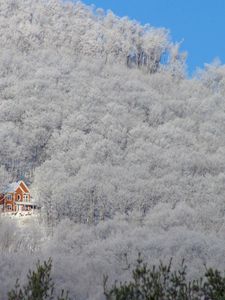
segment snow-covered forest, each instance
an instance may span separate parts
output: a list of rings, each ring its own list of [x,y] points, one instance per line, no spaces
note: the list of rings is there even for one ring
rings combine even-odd
[[[0,236],[0,298],[4,299],[7,291],[19,276],[25,277],[27,271],[37,259],[52,256],[54,265],[53,276],[59,288],[69,289],[72,296],[80,300],[103,300],[102,274],[108,274],[111,280],[127,278],[127,264],[134,261],[139,251],[152,263],[160,259],[168,260],[173,255],[175,264],[179,264],[184,257],[190,265],[190,277],[200,273],[204,262],[214,267],[225,268],[224,238],[225,216],[225,67],[217,63],[207,65],[192,78],[187,78],[185,60],[186,54],[179,51],[179,43],[172,43],[168,30],[140,24],[127,18],[119,18],[112,13],[86,6],[79,2],[71,3],[54,0],[0,0],[0,188],[9,182],[23,178],[31,186],[32,194],[42,207],[41,218],[32,222],[26,228],[2,217]]]

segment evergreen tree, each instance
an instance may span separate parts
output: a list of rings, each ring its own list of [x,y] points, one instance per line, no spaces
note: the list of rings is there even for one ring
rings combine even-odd
[[[225,300],[225,276],[222,276],[219,270],[207,269],[204,277],[197,280],[188,281],[187,278],[186,267],[183,260],[180,270],[172,270],[171,265],[172,259],[167,266],[160,262],[159,266],[148,267],[139,256],[136,266],[132,272],[132,279],[128,282],[122,283],[118,286],[117,281],[109,291],[106,286],[107,278],[106,276],[104,280],[104,287],[105,295],[107,300]]]
[[[65,294],[62,289],[61,295],[55,298],[54,291],[54,283],[51,276],[52,262],[51,258],[46,262],[45,260],[42,265],[39,260],[36,266],[36,270],[34,271],[29,270],[27,277],[28,283],[21,289],[18,279],[16,283],[15,288],[11,290],[8,294],[8,300],[51,300],[55,299],[60,300],[69,300],[68,293]]]

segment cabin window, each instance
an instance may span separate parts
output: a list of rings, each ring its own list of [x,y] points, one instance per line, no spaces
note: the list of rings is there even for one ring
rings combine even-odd
[[[12,195],[10,194],[7,195],[7,200],[12,200]]]
[[[17,197],[18,202],[21,198],[21,196],[19,194]]]
[[[28,195],[23,195],[23,199],[26,203],[28,200]]]

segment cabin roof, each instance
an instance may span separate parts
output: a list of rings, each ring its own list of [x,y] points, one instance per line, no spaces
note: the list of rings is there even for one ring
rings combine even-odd
[[[15,192],[20,185],[21,181],[16,181],[18,182],[14,182],[6,186],[5,190],[4,188],[4,193],[6,193]]]

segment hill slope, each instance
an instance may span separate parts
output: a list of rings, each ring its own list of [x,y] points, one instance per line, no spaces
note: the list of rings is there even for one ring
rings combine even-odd
[[[142,26],[125,18],[119,19],[111,13],[104,15],[102,11],[92,12],[90,8],[80,4],[61,4],[57,1],[2,1],[0,19],[2,32],[0,36],[2,46],[0,59],[1,71],[0,78],[1,94],[0,103],[1,137],[0,153],[2,166],[15,178],[27,177],[31,180],[35,179],[35,187],[40,198],[48,209],[52,207],[50,199],[54,199],[54,215],[67,215],[79,221],[92,220],[112,216],[115,211],[128,212],[134,208],[144,212],[159,202],[169,202],[174,205],[177,201],[183,200],[193,204],[215,200],[222,204],[224,192],[224,112],[225,105],[220,89],[216,94],[207,81],[181,79],[182,56],[169,41],[166,30]],[[159,65],[166,50],[171,58],[169,65]],[[55,207],[61,205],[61,201],[65,201],[65,211]]]
[[[213,260],[211,264],[221,262],[223,243],[221,233],[224,227],[225,165],[225,125],[224,121],[225,103],[224,99],[225,87],[224,67],[216,65],[208,66],[193,79],[186,78],[184,56],[170,40],[167,30],[143,26],[126,18],[119,18],[111,13],[106,14],[100,10],[94,11],[80,3],[71,4],[54,1],[28,1],[0,0],[0,122],[0,186],[8,181],[23,178],[32,183],[33,193],[43,206],[48,224],[55,225],[65,218],[80,223],[96,224],[103,220],[96,228],[62,221],[52,237],[45,235],[46,241],[31,250],[37,258],[43,253],[53,256],[62,266],[73,258],[77,263],[86,262],[83,267],[72,266],[76,269],[66,270],[64,275],[73,278],[80,274],[81,281],[88,276],[90,291],[86,293],[93,300],[92,291],[100,300],[100,281],[91,286],[91,280],[99,273],[110,272],[115,265],[114,275],[119,273],[122,253],[130,251],[133,259],[138,249],[155,259],[169,255],[186,256],[192,262],[194,271],[199,258],[202,263],[214,251],[209,249],[209,243],[215,243],[218,260]],[[6,257],[24,264],[23,260],[9,254],[12,248],[18,249],[16,240]],[[68,232],[62,250],[60,230]],[[80,299],[85,299],[85,287],[80,287]],[[88,268],[91,252],[96,264]],[[68,284],[75,294],[79,285]],[[109,263],[99,260],[100,253]]]

